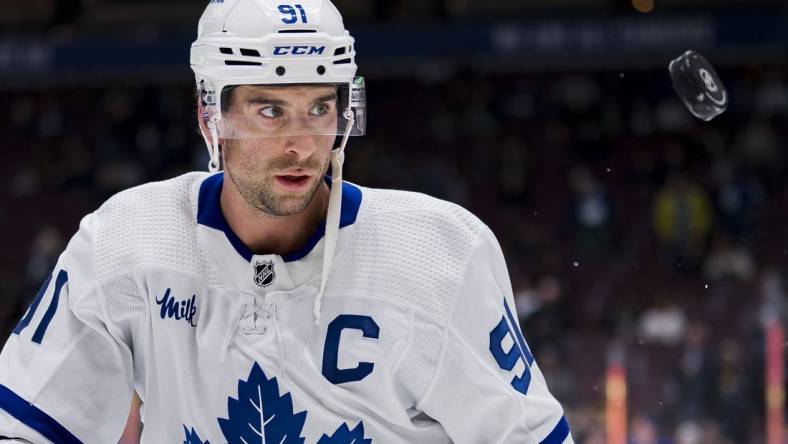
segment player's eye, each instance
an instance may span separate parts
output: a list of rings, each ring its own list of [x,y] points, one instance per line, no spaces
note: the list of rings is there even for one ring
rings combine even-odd
[[[330,111],[331,110],[331,106],[327,103],[323,103],[315,106],[311,109],[309,113],[314,116],[318,116],[318,117],[327,115]]]
[[[280,107],[276,106],[266,106],[259,111],[260,114],[265,117],[271,119],[275,119],[283,116],[283,111]]]

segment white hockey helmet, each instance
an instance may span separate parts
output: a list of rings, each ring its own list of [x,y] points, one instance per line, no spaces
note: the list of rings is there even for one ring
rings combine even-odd
[[[203,103],[204,112],[202,116],[210,134],[203,132],[211,159],[209,168],[214,172],[220,168],[219,139],[260,137],[260,131],[250,131],[244,116],[229,116],[224,103],[225,95],[233,86],[248,85],[331,84],[338,85],[339,103],[337,122],[328,132],[324,127],[316,130],[319,134],[344,136],[341,145],[345,145],[349,135],[364,135],[366,128],[366,98],[363,79],[356,76],[354,40],[344,26],[340,13],[329,0],[293,0],[291,4],[279,0],[211,0],[199,21],[198,36],[191,49],[190,63],[196,77],[197,90]]]
[[[220,139],[245,137],[249,134],[259,137],[260,131],[237,131],[239,125],[245,129],[253,125],[243,116],[232,116],[223,109],[223,93],[236,85],[337,84],[338,102],[335,127],[326,133],[321,126],[317,134],[342,136],[341,142],[331,153],[332,183],[327,213],[320,289],[314,303],[315,320],[319,322],[322,297],[333,260],[339,228],[339,220],[342,195],[342,171],[346,144],[350,135],[364,135],[366,131],[366,94],[364,80],[356,75],[354,40],[345,28],[340,13],[329,0],[267,0],[211,0],[199,21],[198,36],[191,49],[190,63],[196,77],[197,89],[203,108],[201,129],[210,155],[209,169],[214,173],[220,169]]]

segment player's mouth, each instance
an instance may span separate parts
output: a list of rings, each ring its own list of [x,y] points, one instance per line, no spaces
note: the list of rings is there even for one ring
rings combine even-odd
[[[311,181],[311,175],[277,175],[276,178],[277,183],[282,187],[290,191],[301,191],[308,187]]]

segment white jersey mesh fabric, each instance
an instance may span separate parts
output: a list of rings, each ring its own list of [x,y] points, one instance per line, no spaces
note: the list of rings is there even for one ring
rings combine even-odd
[[[415,324],[411,344],[397,370],[397,376],[400,383],[398,387],[405,393],[400,393],[404,398],[416,405],[425,393],[436,371],[437,361],[443,349],[443,330],[434,324],[432,320],[418,314],[414,317]]]
[[[105,282],[101,289],[103,295],[112,295],[112,303],[107,305],[107,309],[110,319],[117,324],[130,320],[137,316],[144,308],[144,301],[140,294],[136,284],[130,276],[122,276]]]
[[[206,173],[190,173],[168,181],[145,184],[120,193],[109,200],[96,212],[96,235],[95,239],[96,257],[100,259],[95,266],[99,281],[104,281],[118,275],[128,274],[136,267],[141,265],[200,275],[205,275],[206,265],[200,253],[196,237],[196,202],[190,197],[196,187],[206,177]]]
[[[416,309],[445,325],[450,314],[453,298],[474,242],[485,226],[478,218],[459,206],[418,193],[362,188],[364,199],[352,239],[342,248],[335,262],[332,279],[344,289],[349,289],[361,296],[385,297],[391,302]]]

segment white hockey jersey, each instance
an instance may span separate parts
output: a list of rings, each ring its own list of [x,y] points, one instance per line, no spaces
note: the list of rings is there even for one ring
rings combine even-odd
[[[224,174],[191,173],[168,181],[145,185],[120,193],[84,219],[52,274],[10,336],[0,356],[0,436],[40,443],[116,443],[125,423],[133,388],[143,400],[143,443],[411,444],[416,443],[572,443],[561,406],[551,395],[518,327],[506,266],[496,239],[486,226],[459,206],[414,193],[363,188],[345,182],[337,253],[324,296],[321,322],[316,325],[312,308],[320,283],[323,226],[302,250],[285,255],[254,255],[229,228],[218,203]]]

